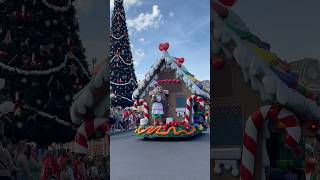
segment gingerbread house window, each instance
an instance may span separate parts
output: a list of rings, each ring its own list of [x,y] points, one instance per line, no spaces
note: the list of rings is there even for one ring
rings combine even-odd
[[[231,97],[233,96],[232,92],[233,88],[232,85],[233,81],[232,76],[232,67],[228,65],[226,65],[221,71],[217,72],[217,76],[216,74],[213,78],[214,89],[214,93],[215,97]]]
[[[176,113],[177,117],[184,117],[185,109],[186,98],[181,96],[177,96],[179,97],[176,97]]]
[[[213,106],[213,120],[211,125],[214,130],[211,134],[211,144],[213,147],[230,146],[237,146],[242,144],[243,125],[242,124],[243,120],[242,117],[243,117],[240,105],[236,105],[230,104],[231,105]]]

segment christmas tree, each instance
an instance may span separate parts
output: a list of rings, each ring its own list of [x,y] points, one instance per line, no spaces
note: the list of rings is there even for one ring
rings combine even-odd
[[[130,48],[128,32],[126,24],[126,20],[125,13],[122,0],[114,0],[114,8],[112,17],[111,34],[111,56],[110,63],[111,71],[110,76],[111,90],[113,94],[112,102],[112,106],[120,106],[125,107],[132,106],[133,102],[131,100],[132,96],[132,92],[137,88],[137,84],[132,58],[132,54]]]
[[[73,96],[89,81],[88,65],[85,60],[84,49],[79,38],[78,32],[79,28],[75,15],[74,0],[15,0],[17,1],[2,0],[0,3],[0,121],[4,126],[4,135],[9,137],[26,138],[41,144],[55,142],[64,142],[73,140],[76,127],[71,123],[69,112]]]

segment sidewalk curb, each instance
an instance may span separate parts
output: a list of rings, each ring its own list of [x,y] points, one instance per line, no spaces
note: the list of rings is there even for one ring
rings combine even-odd
[[[134,131],[136,129],[134,128],[135,129],[122,130],[123,131],[114,132],[110,132],[109,134],[110,136],[115,135],[122,134],[128,132]]]

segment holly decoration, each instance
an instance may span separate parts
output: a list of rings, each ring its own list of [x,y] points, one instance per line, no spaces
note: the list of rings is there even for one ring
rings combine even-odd
[[[187,122],[183,121],[173,121],[175,122],[170,122],[164,125],[163,130],[166,131],[167,131],[169,127],[176,127],[181,126],[188,130],[190,129],[190,126]]]

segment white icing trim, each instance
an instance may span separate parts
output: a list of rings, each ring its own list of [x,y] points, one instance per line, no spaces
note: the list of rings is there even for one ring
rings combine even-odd
[[[249,78],[251,83],[251,87],[259,92],[262,100],[266,100],[272,98],[270,97],[275,97],[276,99],[281,105],[286,106],[297,112],[301,114],[310,115],[320,120],[320,107],[316,105],[316,103],[311,100],[306,98],[297,92],[291,89],[283,82],[279,78],[267,65],[264,61],[260,59],[257,55],[250,51],[243,41],[236,33],[231,30],[226,26],[221,18],[216,18],[216,37],[218,40],[223,36],[229,36],[238,46],[232,54],[238,65],[242,68],[243,74],[247,74]],[[264,80],[260,81],[256,76],[258,74],[263,75]],[[270,84],[271,81],[274,84]]]
[[[146,93],[144,92],[140,92],[141,89],[145,88],[146,90],[150,83],[151,82],[148,77],[150,77],[154,76],[156,70],[158,69],[163,70],[167,67],[173,70],[175,70],[177,78],[183,80],[187,87],[192,93],[203,97],[207,99],[210,99],[210,94],[201,89],[189,78],[190,76],[183,72],[188,70],[182,64],[180,68],[175,62],[176,58],[171,56],[170,56],[168,52],[164,52],[162,55],[161,59],[160,59],[153,65],[151,69],[147,74],[146,78],[140,83],[138,88],[134,91],[132,95],[133,99],[138,99],[140,98],[142,93]],[[165,59],[165,64],[161,67],[159,67],[162,59]],[[142,83],[145,81],[149,82],[148,84]]]

